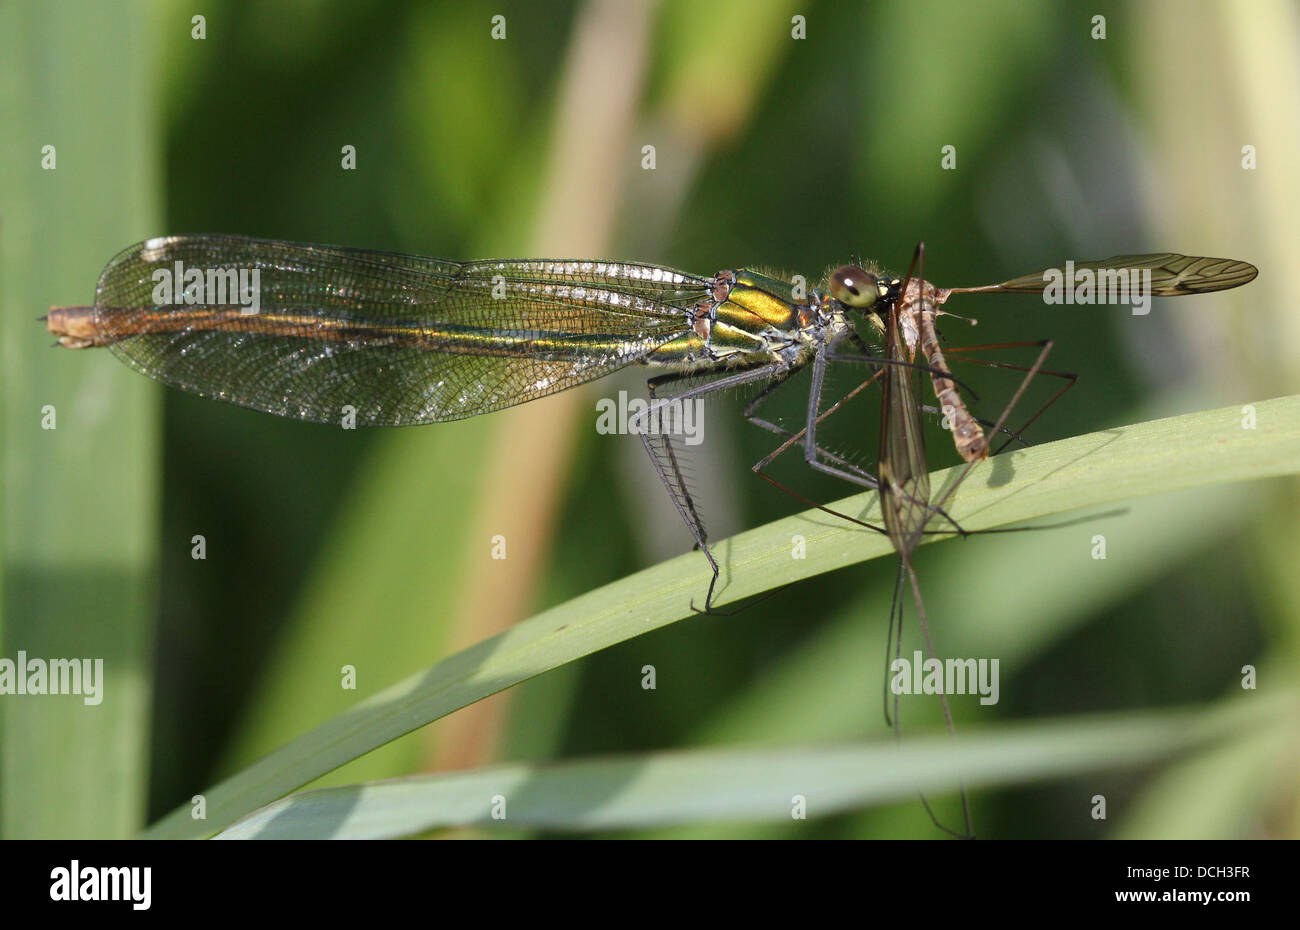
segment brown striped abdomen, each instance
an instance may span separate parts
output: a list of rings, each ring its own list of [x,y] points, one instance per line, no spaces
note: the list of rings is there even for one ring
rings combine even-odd
[[[963,459],[968,462],[987,458],[990,449],[982,427],[969,411],[953,380],[939,372],[950,372],[940,347],[934,321],[934,314],[927,301],[926,307],[919,313],[921,350],[930,368],[933,388],[943,414],[949,419],[956,447]]]

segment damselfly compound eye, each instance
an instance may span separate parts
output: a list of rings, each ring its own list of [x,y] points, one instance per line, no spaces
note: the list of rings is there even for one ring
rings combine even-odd
[[[879,294],[877,278],[872,274],[856,266],[842,266],[834,271],[829,278],[829,288],[831,296],[842,304],[859,309],[871,307],[877,299]]]

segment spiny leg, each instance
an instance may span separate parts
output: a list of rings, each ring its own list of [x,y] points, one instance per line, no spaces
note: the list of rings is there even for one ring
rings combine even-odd
[[[847,515],[814,501],[786,486],[764,470],[779,456],[805,436],[806,427],[796,433],[756,415],[759,408],[795,370],[790,370],[751,400],[742,413],[746,420],[759,427],[782,437],[784,441],[775,450],[751,467],[754,473],[778,489],[806,505],[847,521],[883,533],[882,528]],[[874,489],[875,478],[855,465],[827,450],[817,448],[816,453],[857,472],[857,477],[847,479]],[[846,402],[875,380],[877,373],[854,389],[818,417],[819,421],[834,413]]]
[[[783,437],[785,441],[751,469],[781,490],[810,505],[837,516],[844,516],[812,502],[783,486],[763,470],[801,438],[805,448],[805,459],[812,468],[875,491],[879,486],[877,477],[859,466],[818,446],[815,440],[815,427],[880,377],[891,364],[931,374],[946,374],[926,365],[906,361],[890,360],[871,354],[871,350],[856,332],[850,331],[844,338],[859,348],[863,355],[838,354],[832,346],[820,351],[814,360],[813,384],[810,389],[808,411],[805,427],[796,433],[756,416],[757,410],[778,385],[774,384],[751,401],[743,414],[751,423]],[[839,399],[825,411],[820,411],[820,398],[824,381],[826,361],[837,361],[870,364],[879,367],[875,373]],[[855,523],[875,529],[881,528],[845,517]],[[973,395],[974,391],[953,377],[953,380]],[[822,462],[823,458],[841,467],[836,469]]]
[[[696,545],[708,561],[712,573],[703,613],[717,613],[712,608],[712,599],[720,573],[719,565],[708,548],[706,530],[682,472],[671,438],[657,433],[652,436],[647,426],[669,402],[681,402],[704,397],[710,394],[778,376],[784,368],[776,364],[762,364],[662,398],[657,393],[661,388],[696,376],[683,372],[674,372],[650,379],[646,384],[652,401],[647,409],[629,421],[629,427],[636,429],[655,469],[669,496],[695,540]]]
[[[741,414],[745,419],[759,427],[783,437],[783,443],[753,466],[752,470],[766,480],[775,481],[764,471],[774,460],[795,444],[803,440],[807,450],[809,443],[805,438],[808,433],[808,427],[795,432],[756,416],[757,410],[780,383],[776,383],[754,398]],[[854,472],[854,476],[845,479],[874,490],[877,485],[875,477],[858,466],[831,452],[816,446],[814,441],[811,454],[806,451],[806,458],[810,454],[822,457]],[[830,407],[816,416],[815,422],[819,424],[876,380],[881,372],[877,372],[839,399]]]
[[[774,481],[762,471],[792,445],[806,435],[808,426],[796,433],[757,416],[758,409],[783,382],[799,369],[791,369],[784,377],[770,385],[747,405],[742,415],[753,424],[783,437],[786,441],[751,469],[767,480]],[[816,454],[855,472],[859,479],[857,483],[864,483],[870,489],[876,488],[875,477],[858,466],[820,447],[816,447]],[[816,423],[820,423],[839,409],[879,377],[879,371],[838,400],[830,408],[816,416]],[[849,331],[845,337],[861,348],[868,355],[852,360],[859,361],[876,362],[880,360],[869,356],[870,349],[855,332]],[[820,389],[814,385],[818,397],[810,400],[811,407],[820,407]]]

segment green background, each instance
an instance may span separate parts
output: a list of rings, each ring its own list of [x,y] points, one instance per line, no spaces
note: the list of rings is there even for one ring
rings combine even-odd
[[[103,353],[54,351],[35,317],[51,305],[89,302],[102,263],[131,242],[166,233],[225,232],[465,258],[520,255],[629,258],[700,272],[755,265],[817,278],[858,255],[901,273],[918,239],[927,241],[927,277],[941,284],[985,284],[1064,261],[1160,249],[1247,259],[1262,269],[1248,289],[1161,302],[1144,318],[1116,308],[1049,308],[1030,298],[965,298],[950,309],[979,317],[978,329],[947,320],[952,346],[1053,337],[1051,367],[1079,373],[1079,385],[1033,425],[1035,443],[1169,414],[1300,392],[1300,323],[1282,289],[1299,241],[1300,8],[1290,3],[700,3],[493,3],[205,3],[206,39],[191,38],[193,9],[178,3],[9,3],[0,8],[0,210],[4,540],[0,655],[102,655],[112,670],[113,701],[0,697],[0,834],[11,837],[130,835],[216,781],[387,685],[536,612],[686,549],[690,541],[633,438],[596,435],[594,400],[639,388],[639,372],[477,421],[362,434],[284,421],[159,389]],[[1091,525],[930,546],[916,557],[939,653],[1001,658],[1002,700],[994,709],[957,701],[958,726],[1213,702],[1239,695],[1242,665],[1259,667],[1261,692],[1294,683],[1300,598],[1295,572],[1297,484],[1291,478],[1152,499]],[[687,620],[566,666],[409,735],[331,774],[322,785],[480,765],[662,749],[883,737],[879,697],[892,559],[806,581],[734,616]],[[1172,762],[974,795],[975,824],[988,837],[1297,836],[1295,734]],[[802,508],[748,472],[773,443],[735,417],[741,397],[712,404],[695,466],[713,539]],[[939,836],[917,802],[788,825],[708,824],[660,836]],[[844,413],[836,444],[870,461],[878,428],[870,406]],[[788,461],[776,473],[803,495],[828,502],[852,490]],[[966,372],[993,416],[1016,383],[1003,371]],[[906,706],[904,732],[935,727],[932,701]],[[947,436],[932,423],[929,452],[936,467],[954,461]],[[341,665],[358,668],[357,691],[339,688]],[[1108,798],[1108,820],[1089,816],[1096,794]],[[641,689],[642,666],[656,667],[657,690]],[[344,145],[356,147],[356,171],[340,168]],[[40,428],[45,404],[57,410],[57,430]],[[489,557],[496,534],[508,541],[505,561]],[[1107,537],[1107,559],[1091,558],[1097,533]],[[806,17],[806,38],[792,38],[792,15]],[[193,536],[206,539],[206,559],[191,558]]]

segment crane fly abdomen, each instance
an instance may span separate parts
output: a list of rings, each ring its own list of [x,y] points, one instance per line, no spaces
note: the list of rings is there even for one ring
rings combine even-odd
[[[941,348],[935,323],[937,289],[927,281],[912,280],[909,284],[899,313],[906,321],[902,329],[910,341],[908,348],[914,358],[918,346],[929,368],[933,389],[941,410],[951,429],[956,448],[966,463],[988,458],[989,446],[983,428],[969,410],[959,392]]]

